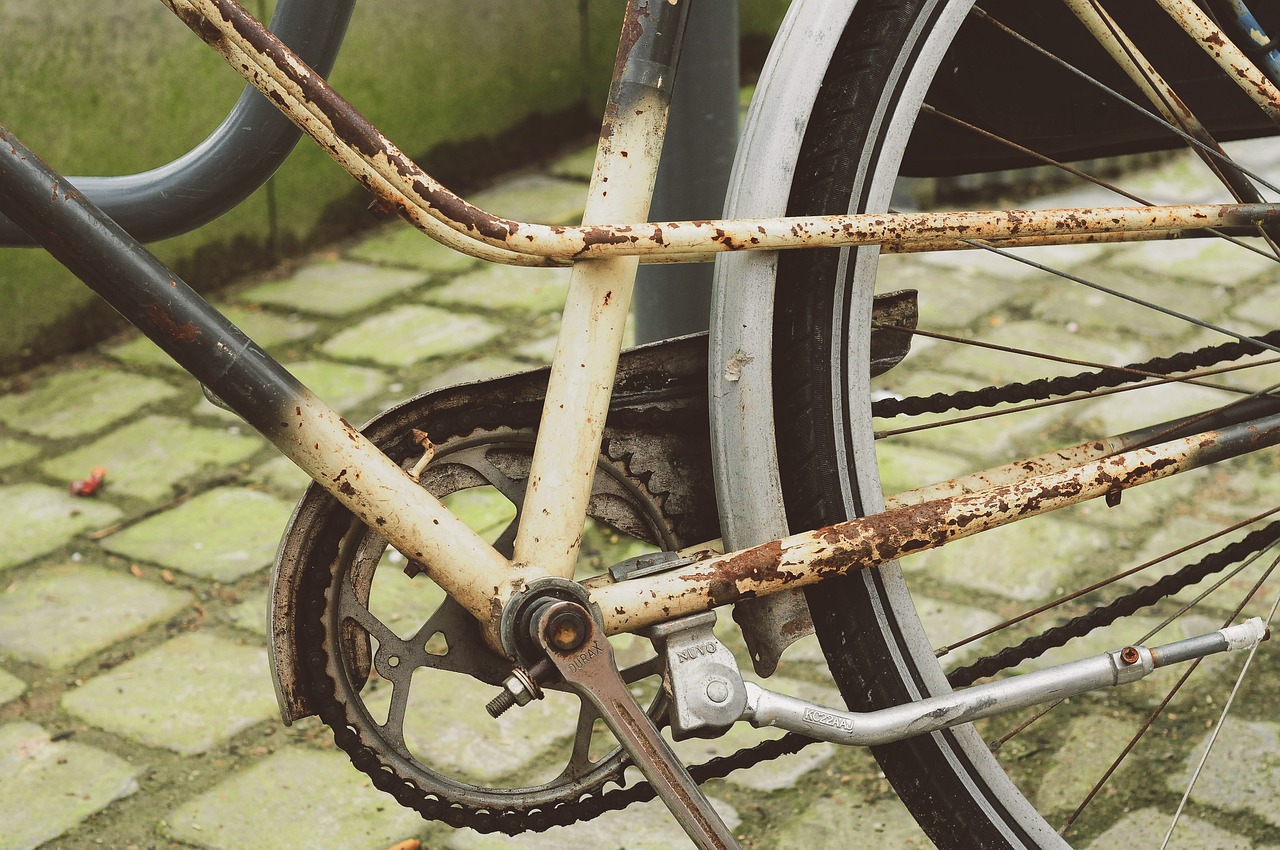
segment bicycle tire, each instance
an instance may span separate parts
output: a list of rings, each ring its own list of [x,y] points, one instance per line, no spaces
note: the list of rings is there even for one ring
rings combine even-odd
[[[779,471],[788,524],[793,532],[880,510],[883,500],[877,475],[864,358],[878,253],[875,249],[787,252],[780,259],[774,302],[773,383]],[[885,211],[923,96],[966,17],[973,0],[860,0],[848,20],[822,84],[799,154],[788,209],[790,215]],[[1016,788],[972,726],[872,749],[883,771],[916,821],[939,847],[1061,848],[1068,845]],[[824,582],[805,594],[833,678],[851,710],[870,711],[948,690],[898,565]]]

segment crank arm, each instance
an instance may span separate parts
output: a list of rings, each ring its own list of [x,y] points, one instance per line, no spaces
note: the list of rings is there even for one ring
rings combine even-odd
[[[849,745],[875,746],[938,731],[990,716],[1064,698],[1106,686],[1116,686],[1134,682],[1160,667],[1225,651],[1250,649],[1270,635],[1259,617],[1215,632],[1152,648],[1133,646],[1041,670],[966,688],[959,691],[871,712],[857,713],[838,710],[763,689],[751,683],[742,683],[747,704],[740,718],[757,727],[774,726],[830,742]]]
[[[532,636],[544,649],[548,658],[566,683],[593,704],[606,724],[631,757],[698,848],[727,850],[739,847],[729,829],[710,804],[645,712],[638,704],[620,675],[608,640],[584,607],[574,602],[563,601],[547,604],[537,612]]]

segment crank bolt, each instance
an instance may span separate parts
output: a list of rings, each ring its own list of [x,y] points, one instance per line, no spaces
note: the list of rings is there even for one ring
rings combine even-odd
[[[585,642],[587,634],[587,624],[579,611],[565,610],[554,615],[546,625],[545,637],[550,646],[561,652],[569,652],[575,650]]]
[[[1120,657],[1123,662],[1131,665],[1139,662],[1141,656],[1138,650],[1132,646],[1128,646],[1121,650]]]
[[[721,679],[711,679],[706,686],[706,696],[712,702],[718,704],[722,704],[730,697],[730,691],[728,683]]]
[[[514,706],[518,705],[523,706],[533,700],[542,698],[541,690],[532,676],[522,669],[516,668],[503,684],[503,690],[485,706],[491,717],[496,718]]]

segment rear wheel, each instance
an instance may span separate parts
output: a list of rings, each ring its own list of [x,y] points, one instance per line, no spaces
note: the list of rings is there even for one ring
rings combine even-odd
[[[1066,390],[1079,404],[876,439],[902,421],[874,421],[873,399],[980,391],[964,398],[989,409],[1008,409],[1016,392],[984,390],[987,384],[1020,382],[1138,362],[1230,339],[968,244],[937,258],[882,257],[876,249],[793,252],[779,260],[773,359],[779,466],[788,523],[795,531],[882,509],[881,471],[894,489],[924,484],[1131,428],[1138,413],[1150,424],[1217,407],[1280,380],[1262,366],[1194,386],[1179,382],[1101,401],[1095,391]],[[917,202],[924,185],[978,209],[1009,204],[997,196],[1031,189],[990,178],[911,183],[903,172],[940,173],[958,161],[973,166],[1044,164],[1025,153],[1028,147],[1055,159],[1185,145],[1179,137],[1120,100],[1074,77],[958,0],[861,1],[844,30],[809,123],[791,192],[790,214],[873,212]],[[1120,555],[1146,556],[1164,535],[1154,533],[1165,516],[1197,529],[1213,515],[1227,526],[1265,508],[1270,456],[1199,474],[1148,495],[1124,496],[1136,518],[1126,522],[1091,504],[1068,519],[1031,520],[1043,530],[991,532],[990,539],[905,563],[916,598],[897,564],[824,583],[807,597],[829,667],[851,709],[869,711],[949,689],[935,650],[963,636],[922,626],[919,588],[947,608],[1014,615],[1064,593],[1069,580],[1085,584],[1121,571]],[[1017,721],[1007,718],[876,749],[878,762],[913,815],[939,847],[1059,847],[1064,823],[1071,841],[1085,843],[1123,818],[1114,805],[1090,823],[1045,787],[1029,789],[1052,826],[1006,773],[1021,770],[988,746]],[[1275,273],[1276,249],[1256,232],[1170,244],[1190,257],[1223,258],[1220,276],[1162,261],[1162,274],[1151,273],[1154,244],[1059,246],[1026,251],[1030,259],[1103,278],[1106,286],[1181,307],[1254,334],[1257,324],[1238,321]],[[1129,35],[1149,37],[1141,46],[1220,141],[1265,129],[1235,86],[1154,6],[1144,7]],[[1037,41],[1046,41],[1132,100],[1143,98],[1063,5],[993,3],[985,11]],[[872,294],[905,285],[920,289],[921,328],[947,334],[918,342],[908,363],[871,384],[867,366]],[[1128,197],[1090,183],[1026,205],[1128,205],[1182,169],[1201,168],[1200,187],[1161,203],[1231,201],[1221,175],[1235,166],[1217,163],[1218,176],[1185,151],[1158,172],[1133,172]],[[1067,752],[1078,744],[1079,719],[1103,712],[1109,737],[1113,720],[1132,719],[1137,730],[1159,698],[1144,690],[1135,695],[1090,695],[1034,729],[1032,747]],[[1169,737],[1134,749],[1143,764],[1177,772],[1204,737],[1205,712],[1183,707]],[[1067,649],[1076,657],[1130,642],[1182,605],[1160,596]],[[1011,643],[1134,590],[1122,582],[985,638],[986,650]],[[1180,618],[1208,631],[1240,612],[1268,615],[1249,579],[1237,598],[1213,595]],[[1253,701],[1240,708],[1265,736],[1275,700],[1264,670]],[[1171,812],[1180,794],[1160,781],[1131,806]],[[935,425],[951,403],[891,403],[920,413],[909,424]],[[1206,803],[1205,812],[1243,812],[1245,832],[1265,829],[1266,818],[1244,807]],[[1015,586],[992,570],[992,560],[1026,558],[1007,573],[1039,576]],[[1189,486],[1213,494],[1209,511],[1188,511]],[[1073,358],[1037,370],[1032,354]],[[1077,181],[1072,168],[1049,166],[1040,173]],[[1026,397],[1064,393],[1053,385],[1033,384]],[[1243,182],[1263,197],[1275,192],[1248,175]],[[1249,143],[1237,153],[1257,159],[1267,146]],[[1170,535],[1169,549],[1199,535]],[[1095,777],[1071,777],[1087,793]],[[1183,637],[1169,630],[1153,643]],[[1227,674],[1215,668],[1210,686]]]

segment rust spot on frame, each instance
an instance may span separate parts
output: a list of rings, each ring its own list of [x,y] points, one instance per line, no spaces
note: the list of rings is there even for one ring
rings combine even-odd
[[[199,336],[201,332],[193,323],[178,324],[163,305],[153,303],[146,306],[146,311],[148,316],[157,327],[167,335],[177,341],[190,343],[195,341]]]

